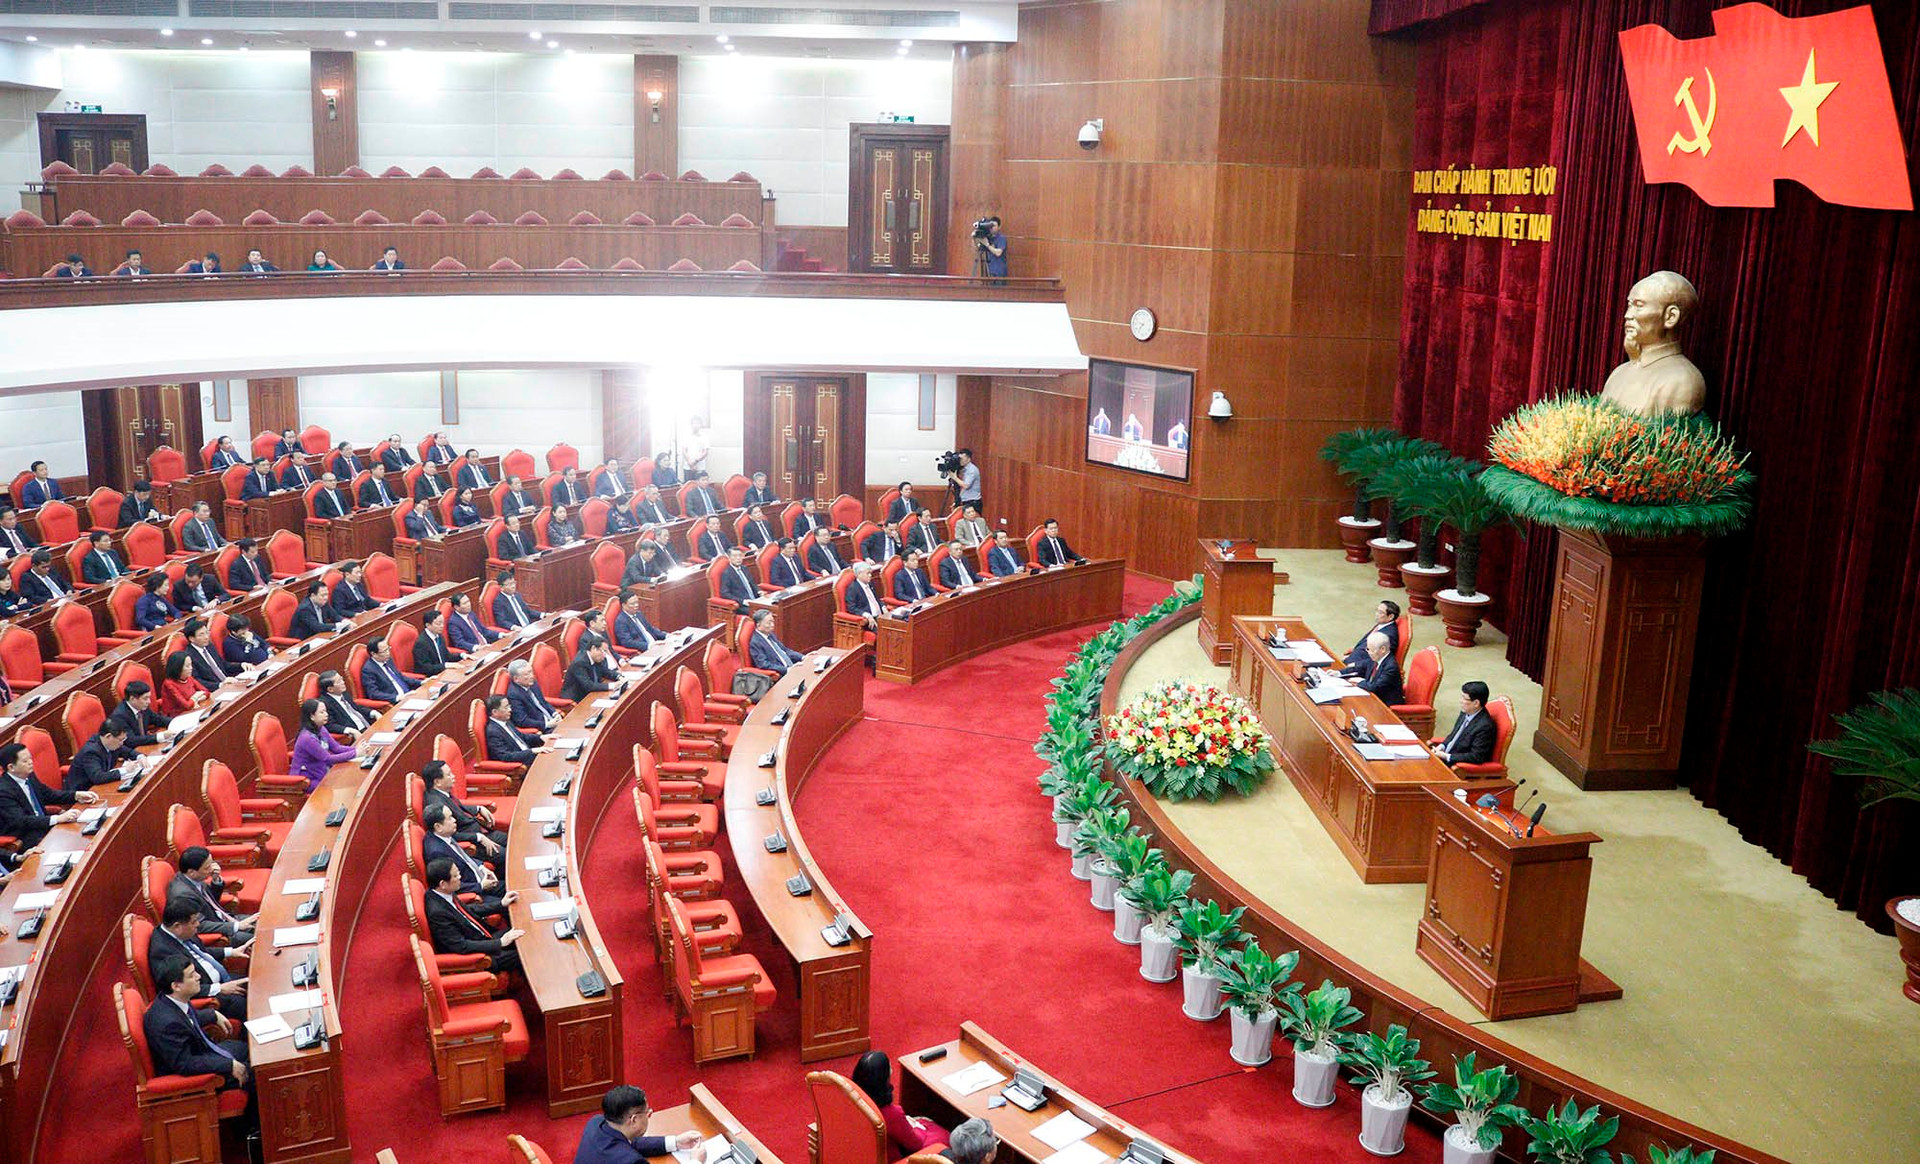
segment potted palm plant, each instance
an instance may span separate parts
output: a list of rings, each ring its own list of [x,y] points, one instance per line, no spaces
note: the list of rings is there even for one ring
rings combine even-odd
[[[1352,1038],[1344,1030],[1362,1019],[1362,1012],[1350,1005],[1351,991],[1326,980],[1312,992],[1284,997],[1286,1009],[1280,1016],[1281,1028],[1294,1045],[1294,1098],[1305,1107],[1327,1107],[1333,1103],[1341,1052]]]
[[[1436,1114],[1456,1116],[1456,1120],[1443,1135],[1443,1164],[1491,1164],[1502,1140],[1502,1129],[1517,1126],[1529,1113],[1514,1103],[1519,1091],[1519,1080],[1503,1065],[1481,1070],[1476,1069],[1474,1052],[1455,1062],[1453,1085],[1435,1081],[1422,1088],[1421,1107]]]
[[[1245,911],[1245,906],[1224,911],[1216,901],[1189,902],[1175,918],[1178,929],[1177,945],[1181,954],[1184,1001],[1182,1010],[1188,1017],[1200,1021],[1211,1021],[1219,1016],[1222,1008],[1222,971],[1230,948],[1248,937],[1237,924]]]
[[[1557,1110],[1550,1106],[1542,1117],[1525,1116],[1519,1125],[1531,1137],[1526,1149],[1536,1164],[1611,1164],[1611,1154],[1603,1147],[1618,1133],[1619,1117],[1601,1118],[1598,1104],[1582,1112],[1570,1097],[1562,1109]]]
[[[1492,598],[1476,590],[1481,537],[1486,529],[1504,520],[1504,512],[1482,485],[1482,465],[1464,461],[1432,480],[1423,495],[1422,510],[1430,521],[1446,524],[1456,532],[1454,586],[1436,592],[1435,601],[1445,625],[1447,644],[1458,647],[1473,647],[1475,636]]]
[[[1163,865],[1145,871],[1129,895],[1145,919],[1140,932],[1140,972],[1142,977],[1155,982],[1169,982],[1176,976],[1178,931],[1176,919],[1187,903],[1193,880],[1192,871],[1176,870]]]
[[[1888,801],[1920,801],[1920,689],[1905,688],[1871,694],[1869,703],[1835,716],[1838,735],[1809,743],[1809,751],[1828,758],[1836,775],[1860,778],[1863,782],[1859,795],[1863,810]],[[1885,909],[1896,930],[1900,954],[1908,975],[1902,992],[1911,1000],[1920,1003],[1920,896],[1906,895],[1888,900]]]
[[[1138,835],[1138,830],[1131,825],[1129,811],[1124,805],[1094,810],[1081,820],[1073,834],[1076,862],[1085,854],[1087,860],[1091,884],[1091,902],[1097,909],[1114,910],[1117,869],[1108,855],[1121,840]]]
[[[1443,521],[1429,513],[1426,502],[1435,483],[1457,468],[1471,463],[1457,457],[1429,454],[1412,458],[1390,469],[1386,480],[1408,512],[1418,518],[1418,529],[1410,559],[1398,565],[1400,581],[1408,593],[1408,609],[1415,614],[1429,616],[1437,613],[1434,595],[1451,581],[1453,570],[1438,561]]]
[[[1369,541],[1380,527],[1380,522],[1372,516],[1368,480],[1361,471],[1361,458],[1365,450],[1377,443],[1400,436],[1391,428],[1361,428],[1334,433],[1324,442],[1320,452],[1321,458],[1332,463],[1337,473],[1346,478],[1354,489],[1353,513],[1338,518],[1339,530],[1347,561],[1363,565],[1370,560]]]
[[[1388,503],[1384,520],[1376,536],[1367,543],[1371,557],[1376,565],[1379,586],[1397,588],[1403,585],[1399,567],[1412,556],[1416,544],[1404,537],[1403,525],[1409,515],[1405,501],[1396,488],[1396,475],[1408,463],[1423,457],[1448,455],[1444,448],[1426,439],[1407,437],[1396,433],[1392,438],[1371,443],[1357,452],[1351,462],[1365,482],[1363,487],[1370,500],[1384,500]]]
[[[1135,897],[1140,881],[1150,870],[1166,870],[1167,862],[1161,850],[1150,847],[1146,837],[1137,834],[1121,839],[1107,855],[1115,869],[1114,936],[1122,944],[1139,945],[1145,916]]]
[[[1229,1008],[1232,1043],[1231,1056],[1236,1063],[1252,1067],[1264,1065],[1272,1058],[1272,1044],[1280,1009],[1286,996],[1300,993],[1302,986],[1290,980],[1300,958],[1298,951],[1291,951],[1274,959],[1256,941],[1250,940],[1221,968],[1222,988]]]
[[[1354,1038],[1340,1060],[1355,1071],[1349,1082],[1362,1087],[1362,1128],[1359,1139],[1362,1147],[1372,1154],[1384,1156],[1397,1155],[1405,1148],[1405,1131],[1414,1098],[1409,1086],[1434,1076],[1427,1062],[1417,1057],[1420,1043],[1410,1037],[1405,1027],[1394,1023],[1383,1033],[1366,1032]]]
[[[1057,827],[1056,838],[1070,851],[1073,847],[1073,829],[1092,811],[1113,806],[1119,800],[1119,788],[1090,770],[1083,778],[1068,786],[1058,798],[1053,816]],[[1075,874],[1084,880],[1084,863],[1076,856],[1076,865],[1082,868]]]

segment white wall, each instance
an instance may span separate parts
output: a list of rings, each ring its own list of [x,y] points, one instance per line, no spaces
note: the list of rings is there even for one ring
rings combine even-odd
[[[61,111],[68,100],[100,105],[106,113],[143,113],[147,116],[150,163],[161,163],[191,175],[218,161],[237,173],[257,161],[278,172],[294,164],[311,167],[313,159],[308,56],[305,52],[261,51],[246,53],[63,50],[59,55],[64,87],[59,90],[0,88],[0,194],[9,212],[16,207],[20,184],[37,179],[40,168],[36,113]]]
[[[250,442],[257,430],[251,426],[250,407],[246,379],[232,379],[230,383],[230,421],[220,422],[215,419],[213,381],[202,381],[198,385],[202,422],[203,443],[210,442],[221,436],[231,436],[242,455],[250,458]]]
[[[632,56],[619,54],[533,55],[488,53],[360,52],[356,60],[361,166],[375,175],[394,164],[414,173],[435,164],[455,177],[466,177],[484,165],[507,175],[525,165],[546,176],[570,167],[586,178],[598,178],[614,167],[632,173],[634,151]]]
[[[849,125],[876,120],[882,111],[915,117],[918,124],[948,124],[951,110],[951,66],[948,60],[820,60],[730,55],[680,57],[680,168],[698,170],[708,178],[723,179],[740,170],[749,171],[778,198],[777,217],[781,224],[845,226],[848,196]]]
[[[457,449],[478,448],[483,455],[500,455],[516,447],[528,451],[542,467],[546,450],[555,443],[566,442],[578,450],[584,464],[603,460],[600,373],[585,368],[529,371],[462,370],[458,375],[460,424],[441,424],[439,372],[431,371],[299,377],[300,420],[328,429],[336,438],[372,445],[396,430],[411,443],[432,431],[446,431]]]
[[[937,375],[935,389],[934,428],[923,431],[918,428],[919,377],[915,374],[868,373],[867,382],[866,482],[894,484],[902,480],[931,484],[939,479],[932,466],[937,455],[954,447],[957,382],[953,375]]]
[[[0,478],[10,480],[36,460],[47,460],[52,477],[85,476],[87,467],[80,391],[70,390],[0,398]]]

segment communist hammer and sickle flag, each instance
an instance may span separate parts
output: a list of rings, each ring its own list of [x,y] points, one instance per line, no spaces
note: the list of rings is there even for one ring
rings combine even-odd
[[[1775,178],[1799,182],[1828,203],[1911,211],[1913,202],[1906,157],[1872,11],[1865,6],[1804,18],[1787,18],[1762,3],[1749,3],[1713,11],[1714,36],[1681,41],[1657,25],[1643,25],[1618,34],[1646,181],[1685,183],[1713,206],[1773,206]]]

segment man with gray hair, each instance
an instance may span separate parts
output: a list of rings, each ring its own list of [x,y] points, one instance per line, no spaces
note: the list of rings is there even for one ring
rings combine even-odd
[[[963,1122],[955,1128],[950,1137],[950,1143],[942,1155],[958,1164],[989,1164],[997,1155],[998,1139],[990,1124],[984,1118],[974,1117]]]
[[[539,687],[531,663],[525,660],[516,660],[508,665],[509,686],[506,692],[511,708],[511,722],[515,728],[542,733],[550,732],[561,716]]]
[[[1402,680],[1390,640],[1383,632],[1375,631],[1368,634],[1365,641],[1368,659],[1359,669],[1361,676],[1358,687],[1375,695],[1390,707],[1405,702]]]

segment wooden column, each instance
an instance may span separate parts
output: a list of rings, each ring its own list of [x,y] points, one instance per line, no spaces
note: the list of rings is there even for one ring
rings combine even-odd
[[[311,91],[315,174],[324,177],[335,176],[348,167],[358,165],[356,57],[352,52],[314,51],[310,53]],[[324,90],[334,90],[335,96],[330,109]]]
[[[968,226],[976,220],[990,213],[1008,213],[1002,203],[1002,162],[1005,156],[1005,113],[1011,57],[1009,45],[965,43],[954,46],[951,127],[949,151],[951,205],[947,243],[949,273],[970,273],[975,255]]]
[[[635,54],[634,65],[635,178],[651,169],[675,177],[678,173],[677,126],[678,102],[678,57],[670,54]],[[662,95],[657,107],[648,95],[656,91]],[[707,175],[723,179],[726,175]]]

